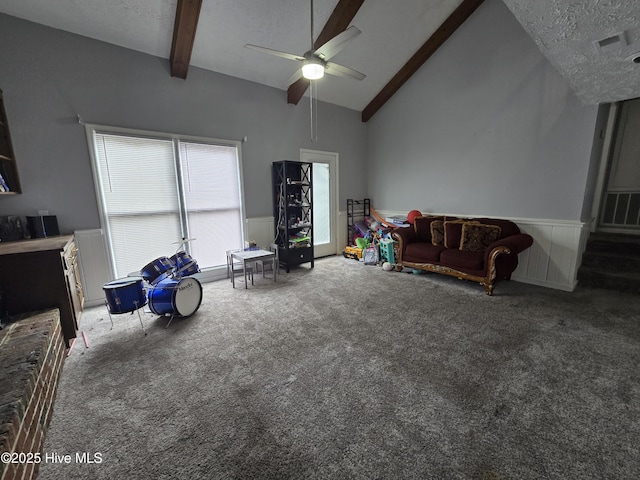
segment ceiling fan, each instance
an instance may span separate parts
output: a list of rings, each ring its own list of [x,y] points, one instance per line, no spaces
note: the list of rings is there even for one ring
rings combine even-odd
[[[288,86],[302,77],[312,80],[316,80],[323,77],[324,73],[336,76],[351,78],[358,80],[362,80],[367,76],[349,67],[328,61],[339,52],[351,41],[358,36],[361,32],[357,27],[351,26],[325,43],[317,49],[314,49],[313,12],[313,0],[310,0],[311,22],[311,49],[302,55],[298,55],[284,52],[265,47],[249,44],[244,47],[254,50],[288,59],[297,61],[302,63],[302,68],[296,70],[287,83]]]

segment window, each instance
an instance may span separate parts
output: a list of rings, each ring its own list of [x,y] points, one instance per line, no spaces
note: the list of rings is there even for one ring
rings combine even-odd
[[[88,125],[89,138],[92,145],[97,192],[100,202],[103,227],[106,233],[116,279],[138,271],[156,258],[173,255],[177,250],[183,249],[197,261],[201,269],[226,265],[226,250],[238,248],[243,244],[242,221],[242,195],[240,177],[241,168],[238,143],[151,134]],[[180,242],[185,238],[193,240],[181,246]]]

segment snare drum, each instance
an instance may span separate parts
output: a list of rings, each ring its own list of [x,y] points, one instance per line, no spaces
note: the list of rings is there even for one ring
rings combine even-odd
[[[188,254],[182,251],[180,251],[173,255],[170,259],[175,265],[175,269],[172,275],[176,278],[180,278],[188,276],[199,272],[200,270],[198,265],[196,261]]]
[[[202,287],[199,281],[194,278],[166,278],[155,285],[149,290],[148,295],[149,307],[151,311],[157,315],[163,315],[167,314],[185,317],[189,316],[196,312],[201,304],[202,296]]]
[[[167,276],[174,267],[174,262],[170,259],[166,257],[159,257],[151,262],[141,269],[141,275],[146,281],[152,284],[156,284]]]
[[[123,313],[132,312],[146,305],[147,299],[143,286],[143,278],[127,277],[112,281],[102,286],[110,313],[118,314]]]

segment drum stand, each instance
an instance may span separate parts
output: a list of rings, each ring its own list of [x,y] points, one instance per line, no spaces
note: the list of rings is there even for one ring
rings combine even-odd
[[[166,326],[165,325],[165,329],[166,327],[167,329],[176,315],[174,314],[176,313],[172,314]]]
[[[144,326],[139,310],[146,305],[146,301],[143,305],[138,306],[138,301],[136,300],[133,302],[136,308],[135,309],[138,315],[140,323],[142,327],[144,334],[147,335],[147,332]],[[111,329],[112,331],[114,325],[111,310],[109,306],[108,302],[105,302],[111,323]],[[129,313],[133,314],[133,311]],[[128,312],[124,312],[122,313],[126,313]]]

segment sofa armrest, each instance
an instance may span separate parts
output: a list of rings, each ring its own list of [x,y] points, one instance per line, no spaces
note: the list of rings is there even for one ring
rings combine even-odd
[[[530,247],[533,243],[533,239],[529,234],[518,233],[520,234],[511,235],[495,242],[488,247],[488,253],[496,247],[500,246],[504,246],[508,247],[511,253],[518,254]]]
[[[408,244],[413,243],[417,241],[416,234],[414,228],[408,227],[404,227],[400,228],[395,228],[391,233],[391,238],[398,242],[396,253],[396,264],[401,265],[404,254],[404,250]]]
[[[412,243],[416,241],[416,234],[414,228],[410,227],[403,227],[401,228],[397,228],[392,231],[391,235],[393,239],[406,244]]]
[[[533,238],[527,234],[520,233],[500,239],[488,246],[485,252],[485,264],[489,275],[493,277],[497,274],[499,277],[510,278],[511,273],[514,271],[518,264],[517,255],[528,248],[533,244]],[[503,258],[498,262],[498,257]],[[497,267],[499,272],[495,272]],[[498,267],[497,262],[500,264]]]

